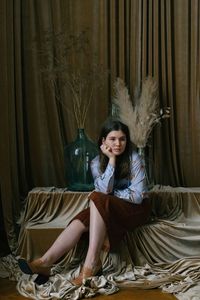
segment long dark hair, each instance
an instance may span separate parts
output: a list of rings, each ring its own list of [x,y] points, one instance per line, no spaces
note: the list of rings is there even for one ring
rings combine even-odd
[[[116,179],[127,178],[131,177],[130,176],[130,160],[131,154],[133,150],[133,144],[131,143],[130,136],[129,127],[121,122],[122,121],[110,119],[103,124],[98,141],[99,150],[102,143],[102,139],[107,137],[108,134],[112,131],[117,131],[121,130],[126,136],[126,146],[124,152],[120,155],[116,157],[116,161],[115,176]],[[104,172],[108,163],[108,157],[100,151],[99,155],[100,157],[100,168],[101,172]]]

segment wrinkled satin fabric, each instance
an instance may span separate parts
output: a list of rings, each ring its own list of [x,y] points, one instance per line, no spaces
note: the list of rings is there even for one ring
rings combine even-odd
[[[103,264],[103,276],[93,277],[86,280],[81,287],[76,287],[71,284],[70,280],[79,274],[87,248],[84,240],[56,265],[52,269],[52,273],[48,282],[38,287],[34,282],[36,275],[28,275],[22,274],[17,265],[17,257],[10,255],[0,259],[0,276],[9,278],[17,281],[16,287],[21,295],[34,299],[78,299],[92,297],[99,294],[107,295],[118,292],[121,287],[134,287],[145,289],[160,288],[165,292],[172,293],[178,300],[197,300],[200,294],[200,188],[177,188],[156,186],[149,193],[153,206],[151,219],[148,224],[138,228],[133,232],[128,233],[115,252],[110,253],[102,251],[101,257]],[[32,259],[41,254],[45,247],[42,243],[42,238],[38,239],[37,249],[35,242],[38,236],[34,233],[39,226],[44,228],[50,226],[52,230],[57,230],[56,235],[69,221],[78,210],[88,205],[88,194],[78,194],[71,200],[66,200],[66,190],[50,189],[36,190],[30,193],[22,219],[18,253],[28,259]]]

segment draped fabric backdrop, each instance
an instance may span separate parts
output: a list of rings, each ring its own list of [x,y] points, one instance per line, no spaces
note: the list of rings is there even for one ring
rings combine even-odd
[[[45,77],[41,75],[39,52],[46,31],[78,34],[83,30],[88,29],[91,46],[91,59],[94,59],[93,52],[97,53],[98,62],[110,71],[103,90],[95,95],[90,107],[85,127],[87,133],[93,140],[97,139],[101,123],[109,116],[111,104],[113,83],[117,76],[124,79],[132,96],[137,92],[142,80],[149,75],[154,77],[159,82],[160,106],[171,106],[171,118],[154,128],[151,140],[151,152],[153,159],[155,183],[176,186],[200,186],[200,85],[199,63],[200,51],[200,2],[196,0],[161,1],[157,0],[50,0],[37,1],[31,0],[1,0],[0,5],[0,63],[1,67],[0,80],[1,84],[0,135],[0,179],[2,207],[5,227],[11,251],[16,249],[18,230],[17,222],[24,204],[24,200],[29,190],[37,186],[50,186],[65,187],[64,170],[63,147],[75,138],[77,127],[73,117],[56,99],[57,92],[47,85]],[[68,92],[60,90],[66,104],[70,106],[72,102]]]

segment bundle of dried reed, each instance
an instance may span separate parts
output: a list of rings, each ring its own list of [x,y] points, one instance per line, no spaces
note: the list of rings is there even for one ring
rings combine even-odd
[[[72,33],[46,31],[44,34],[44,40],[40,41],[40,46],[39,55],[41,67],[40,71],[48,84],[48,88],[52,89],[51,92],[66,111],[73,116],[78,128],[84,128],[87,118],[89,108],[95,96],[104,86],[108,72],[99,62],[99,57],[90,44],[90,33],[88,28],[76,34]]]
[[[147,77],[142,84],[141,93],[138,99],[135,99],[135,105],[133,105],[127,87],[122,79],[118,78],[114,84],[114,93],[113,102],[117,109],[117,113],[121,121],[126,124],[129,128],[132,142],[139,148],[144,148],[147,144],[149,137],[154,126],[163,118],[169,117],[170,113],[170,108],[162,109],[159,108],[158,91],[158,86],[155,80],[151,77]]]

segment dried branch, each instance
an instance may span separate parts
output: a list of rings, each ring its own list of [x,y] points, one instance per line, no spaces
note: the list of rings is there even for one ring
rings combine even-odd
[[[108,72],[107,70],[103,69],[101,65],[97,63],[98,59],[96,55],[92,52],[92,48],[89,43],[88,34],[88,30],[83,30],[77,35],[60,32],[56,34],[50,31],[47,31],[40,49],[40,53],[41,71],[49,83],[56,85],[58,81],[60,90],[59,95],[56,95],[55,99],[58,100],[67,111],[72,110],[77,124],[78,128],[84,128],[89,108],[93,99],[95,90],[98,91],[104,86]],[[68,107],[68,102],[66,98],[65,92],[70,91],[72,98],[73,105]]]

